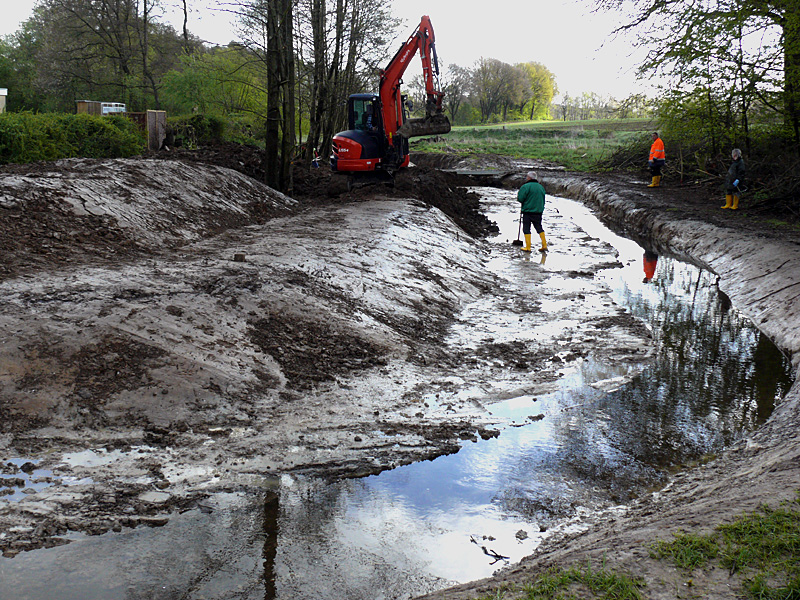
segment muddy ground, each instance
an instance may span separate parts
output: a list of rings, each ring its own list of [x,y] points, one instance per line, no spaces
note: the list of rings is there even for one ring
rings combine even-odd
[[[442,341],[460,306],[494,290],[493,276],[483,267],[483,239],[495,230],[463,185],[518,186],[529,164],[489,156],[463,161],[418,155],[392,188],[381,186],[330,196],[327,170],[298,171],[291,199],[258,183],[258,162],[246,148],[224,147],[137,159],[105,161],[74,160],[6,167],[0,173],[0,454],[6,478],[0,500],[0,547],[7,558],[28,550],[66,543],[70,531],[94,534],[130,527],[163,525],[177,511],[198,506],[214,491],[258,488],[265,477],[291,472],[353,477],[455,451],[464,440],[497,435],[501,425],[473,402],[427,403],[422,398],[452,393],[456,375],[467,385],[489,384],[500,371],[517,373],[543,390],[562,375],[565,363],[600,351],[629,360],[646,360],[649,338],[639,323],[611,305],[607,315],[588,317],[583,331],[525,348],[486,340],[479,348],[451,348]],[[693,261],[719,274],[724,291],[797,363],[800,236],[795,228],[778,226],[759,210],[720,211],[706,188],[689,185],[647,189],[636,175],[581,176],[536,162],[549,192],[586,201],[612,226],[657,251]],[[648,559],[643,543],[660,532],[717,523],[763,502],[792,497],[799,484],[795,434],[795,387],[767,425],[712,464],[679,474],[666,490],[633,503],[625,513],[572,540],[554,540],[535,557],[493,579],[434,595],[443,598],[467,598],[520,582],[542,567],[602,557],[643,573],[653,597],[675,597],[684,577]],[[731,597],[730,581],[712,573],[702,597]],[[436,168],[496,169],[494,177],[479,179]]]

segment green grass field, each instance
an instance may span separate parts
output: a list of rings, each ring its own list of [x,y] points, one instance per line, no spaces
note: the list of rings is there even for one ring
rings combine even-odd
[[[614,120],[605,119],[580,121],[545,121],[525,122],[469,127],[454,127],[448,135],[412,141],[412,149],[421,152],[453,152],[466,155],[475,154],[496,154],[522,158],[531,158],[551,161],[562,165],[571,170],[590,171],[598,170],[600,161],[609,157],[613,152],[638,138],[647,139],[647,134],[656,126],[650,119],[636,119]]]

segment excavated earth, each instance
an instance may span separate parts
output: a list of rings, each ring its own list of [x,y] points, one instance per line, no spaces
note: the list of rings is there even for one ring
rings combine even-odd
[[[199,506],[213,492],[263,489],[263,479],[283,473],[309,473],[323,478],[354,477],[456,451],[464,440],[497,436],[501,425],[473,401],[434,406],[421,400],[437,393],[454,395],[454,375],[463,386],[489,386],[499,370],[533,374],[542,387],[559,379],[567,362],[598,351],[636,361],[649,342],[646,329],[616,306],[586,319],[583,332],[521,348],[488,340],[477,348],[452,347],[442,341],[462,306],[494,290],[495,277],[485,269],[485,237],[496,231],[465,186],[475,184],[517,188],[531,164],[495,157],[460,159],[419,155],[393,188],[373,187],[332,194],[327,170],[297,171],[292,198],[258,183],[259,161],[240,149],[225,148],[108,161],[74,160],[2,168],[0,175],[0,466],[6,497],[23,490],[24,499],[0,500],[0,549],[5,557],[69,542],[70,531],[92,534],[165,524],[177,512]],[[763,427],[708,464],[678,473],[665,488],[597,518],[581,535],[548,538],[535,555],[489,579],[435,593],[425,598],[472,598],[505,590],[509,598],[536,573],[553,566],[596,564],[622,568],[645,579],[648,598],[735,598],[734,580],[713,568],[693,575],[693,589],[686,588],[686,575],[648,557],[647,542],[680,530],[705,531],[759,505],[794,498],[800,482],[797,432],[800,389],[796,384]],[[586,202],[608,226],[655,250],[699,265],[719,275],[721,290],[798,365],[800,361],[800,235],[795,227],[778,227],[753,210],[725,211],[690,185],[649,189],[636,176],[569,174],[553,165],[534,163],[549,193]],[[488,182],[452,170],[495,169]]]

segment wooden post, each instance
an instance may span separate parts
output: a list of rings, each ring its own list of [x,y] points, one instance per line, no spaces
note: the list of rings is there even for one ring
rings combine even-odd
[[[147,110],[147,128],[148,150],[153,151],[158,151],[161,147],[166,137],[166,111],[157,111]]]

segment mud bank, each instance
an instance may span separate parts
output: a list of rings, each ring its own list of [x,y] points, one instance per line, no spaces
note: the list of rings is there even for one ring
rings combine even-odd
[[[215,493],[264,493],[281,473],[308,474],[323,478],[355,477],[456,451],[464,441],[497,436],[499,423],[486,409],[486,403],[504,398],[492,388],[499,379],[516,394],[539,394],[551,388],[571,363],[594,352],[638,364],[648,360],[651,341],[645,328],[607,298],[608,290],[555,291],[566,315],[589,294],[595,301],[582,312],[581,328],[565,328],[549,339],[522,347],[488,338],[467,349],[441,342],[462,306],[484,294],[497,294],[495,276],[485,268],[485,246],[439,209],[412,196],[435,179],[417,169],[406,183],[410,197],[360,196],[301,204],[227,169],[162,161],[122,160],[85,163],[73,161],[15,169],[0,180],[2,225],[15,235],[4,238],[10,267],[0,281],[0,488],[0,548],[8,559],[29,550],[69,543],[76,533],[95,535],[141,527],[163,527],[184,510],[208,510],[204,500]],[[612,247],[598,243],[595,263],[573,277],[584,277],[615,261]],[[440,195],[460,197],[453,186]]]
[[[596,289],[589,304],[582,293],[557,290],[559,303],[599,311],[583,314],[580,326],[523,348],[503,340],[486,339],[467,349],[441,343],[463,306],[482,295],[499,293],[495,276],[485,269],[484,243],[421,196],[420,189],[465,206],[460,180],[447,181],[413,169],[395,192],[296,203],[226,168],[161,161],[112,161],[98,165],[79,161],[8,171],[0,181],[0,223],[8,234],[0,242],[8,260],[0,276],[0,453],[6,493],[0,500],[0,548],[9,561],[31,549],[70,543],[74,536],[149,527],[178,527],[183,512],[212,510],[205,501],[212,495],[265,495],[281,473],[306,473],[321,477],[353,477],[455,451],[463,441],[496,435],[501,425],[486,409],[501,378],[516,395],[541,393],[559,379],[572,361],[599,351],[626,361],[647,361],[651,342],[640,326]],[[539,553],[498,577],[429,596],[464,599],[520,582],[551,565],[586,564],[587,558],[633,571],[648,581],[648,598],[674,598],[683,578],[649,559],[646,543],[674,531],[709,527],[762,504],[793,496],[798,486],[797,406],[800,394],[796,385],[765,426],[710,464],[680,473],[665,490],[598,518],[595,527],[575,538],[553,538]],[[702,265],[721,275],[720,286],[798,365],[798,243],[765,232],[749,233],[740,215],[729,215],[734,228],[687,215],[665,189],[647,190],[640,181],[574,176],[537,164],[550,193],[578,199],[593,207],[611,226],[652,248]],[[693,579],[706,598],[731,597],[727,574],[708,572]],[[513,187],[530,165],[505,161],[494,184]],[[585,270],[587,281],[613,257],[612,249],[598,246],[603,260]]]
[[[765,425],[707,464],[679,472],[665,489],[612,511],[593,517],[588,531],[574,536],[548,539],[534,555],[488,579],[428,595],[424,599],[462,599],[491,596],[504,589],[503,598],[523,597],[519,587],[550,567],[584,567],[588,564],[626,571],[645,580],[644,595],[650,599],[671,599],[683,597],[726,598],[737,596],[738,582],[725,570],[711,568],[687,574],[649,556],[648,545],[656,539],[669,539],[674,532],[704,533],[764,504],[774,505],[795,497],[800,485],[800,442],[796,435],[800,422],[800,386],[796,382]],[[627,178],[572,175],[538,165],[540,175],[549,193],[579,200],[592,207],[608,227],[654,250],[701,266],[719,275],[719,288],[729,296],[733,304],[771,338],[792,360],[796,370],[800,362],[800,250],[796,233],[775,232],[749,219],[745,212],[720,211],[709,219],[699,219],[692,209],[671,196],[669,187],[649,191],[643,183]],[[508,177],[502,184],[512,186],[519,183],[519,177]]]

